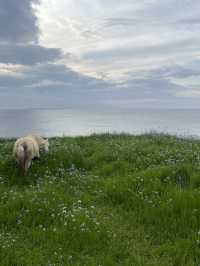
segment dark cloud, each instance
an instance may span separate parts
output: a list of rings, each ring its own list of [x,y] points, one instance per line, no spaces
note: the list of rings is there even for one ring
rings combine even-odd
[[[42,63],[51,61],[55,61],[57,59],[61,58],[62,54],[60,49],[51,48],[47,48],[37,45],[20,45],[4,44],[0,44],[0,63],[23,64],[21,65],[32,65],[38,63]]]
[[[36,65],[32,67],[27,67],[21,74],[23,75],[18,75],[0,74],[0,109],[19,108],[40,108],[47,107],[58,108],[81,105],[94,104],[101,100],[101,90],[109,85],[107,83],[97,79],[88,77],[75,72],[62,65],[50,64],[45,64],[41,65]]]
[[[11,91],[20,88],[24,88],[26,92],[29,88],[41,90],[47,89],[47,91],[52,92],[51,87],[53,87],[56,95],[58,89],[63,88],[67,93],[68,89],[73,90],[77,89],[83,91],[86,89],[92,90],[98,88],[102,88],[106,84],[104,81],[82,75],[70,69],[63,65],[51,64],[41,64],[25,68],[21,73],[17,75],[3,74],[0,75],[0,88],[7,87],[7,89]]]
[[[141,79],[132,79],[122,84],[114,84],[79,74],[69,69],[63,65],[49,64],[45,64],[41,65],[36,65],[32,67],[28,67],[23,71],[21,76],[0,75],[0,82],[1,86],[0,91],[0,102],[1,108],[5,108],[6,103],[7,108],[34,107],[42,108],[45,107],[59,108],[80,106],[91,106],[112,105],[116,107],[123,105],[128,107],[132,107],[132,103],[139,104],[142,106],[146,106],[145,99],[151,105],[153,101],[160,103],[164,100],[168,103],[175,100],[176,98],[173,93],[182,89],[182,87],[172,83],[170,80],[163,78],[164,75],[160,78],[154,74],[154,75]],[[12,94],[12,97],[8,97]]]
[[[0,42],[8,42],[12,41],[17,42],[33,42],[37,41],[38,37],[38,32],[37,19],[34,13],[33,4],[38,4],[40,0],[1,0],[0,3]]]
[[[51,62],[61,58],[62,54],[61,49],[53,48],[46,48],[37,44],[39,34],[39,30],[37,24],[37,18],[34,11],[34,6],[39,4],[40,0],[22,0],[18,1],[12,0],[0,0],[0,63],[9,64],[33,65],[38,63]]]

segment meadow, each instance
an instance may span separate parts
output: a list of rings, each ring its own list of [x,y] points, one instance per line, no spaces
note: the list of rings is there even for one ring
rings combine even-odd
[[[181,138],[160,134],[148,134],[137,136],[123,134],[119,135],[105,134],[74,138],[68,137],[50,139],[50,152],[39,160],[35,160],[26,176],[22,175],[12,157],[12,149],[14,140],[0,140],[0,266],[7,266],[13,265],[18,266],[42,265],[49,266],[57,265],[90,266],[109,266],[113,265],[142,266],[195,266],[200,265],[200,140]]]

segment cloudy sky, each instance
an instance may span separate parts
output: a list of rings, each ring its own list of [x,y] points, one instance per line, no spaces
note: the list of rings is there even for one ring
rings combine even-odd
[[[52,108],[96,106],[103,107],[130,108],[146,107],[157,108],[199,108],[200,102],[200,0],[72,0],[0,0],[0,109],[19,108]]]

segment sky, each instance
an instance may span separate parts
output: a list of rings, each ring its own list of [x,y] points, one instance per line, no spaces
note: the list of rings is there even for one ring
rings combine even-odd
[[[72,0],[0,0],[0,109],[49,108],[83,108],[87,107],[98,108],[200,108],[200,0]]]

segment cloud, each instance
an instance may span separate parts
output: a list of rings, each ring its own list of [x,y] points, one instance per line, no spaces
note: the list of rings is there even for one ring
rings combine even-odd
[[[102,88],[108,87],[108,84],[100,80],[84,76],[69,69],[65,65],[49,64],[39,64],[41,65],[29,66],[22,69],[21,75],[10,75],[10,73],[0,75],[0,109],[15,108],[41,108],[45,107],[58,108],[81,106],[85,106],[93,104],[96,105],[99,100],[97,95],[101,95]],[[14,69],[12,66],[12,70],[14,73]],[[12,97],[8,96],[12,95]]]
[[[39,5],[40,0],[22,0],[18,1],[8,0],[1,0],[0,3],[0,63],[7,64],[32,65],[39,63],[52,62],[60,59],[63,55],[60,48],[50,48],[42,46],[38,44],[39,33],[38,20],[35,11],[34,7]]]
[[[50,5],[48,0],[43,0],[42,4],[40,8],[39,23],[41,31],[41,43],[52,47],[55,44],[66,52],[70,51],[75,59],[66,61],[67,65],[83,73],[106,79],[124,78],[124,72],[128,73],[137,72],[139,76],[141,71],[151,71],[156,68],[161,68],[178,64],[182,66],[187,65],[188,61],[195,60],[199,55],[199,47],[200,41],[198,24],[195,24],[200,16],[200,5],[198,0],[192,2],[187,0],[179,1],[171,0],[167,1],[149,0],[134,1],[130,0],[120,1],[107,1],[95,0],[91,3],[87,0],[76,2],[65,0],[52,0]],[[52,27],[56,23],[57,27]]]
[[[108,108],[111,106],[118,109],[119,107],[134,108],[158,107],[159,108],[178,107],[182,108],[189,105],[197,107],[199,103],[199,93],[193,89],[191,98],[187,87],[182,84],[175,83],[171,77],[182,79],[182,72],[180,67],[170,69],[156,70],[150,74],[148,71],[143,78],[133,78],[121,83],[113,83],[85,76],[70,69],[64,65],[50,64],[45,63],[37,65],[20,68],[14,66],[10,66],[10,72],[6,73],[0,75],[0,103],[1,109],[10,108],[69,108]]]
[[[187,25],[191,25],[192,26],[197,25],[197,27],[200,23],[200,17],[190,17],[185,19],[181,19],[175,22],[180,25],[185,25],[183,26]]]
[[[113,105],[117,108],[121,105],[134,107],[159,106],[194,106],[199,100],[198,85],[200,73],[199,53],[200,37],[199,32],[200,1],[152,0],[143,0],[139,1],[127,0],[122,1],[108,0],[96,0],[92,1],[86,0],[75,1],[67,0],[20,0],[20,4],[13,0],[2,0],[0,4],[0,99],[1,109],[7,105],[14,107],[26,106],[37,107],[61,107],[83,105]],[[190,90],[195,97],[190,98]]]
[[[105,26],[109,27],[122,26],[126,27],[129,26],[138,26],[136,25],[141,24],[141,20],[140,20],[133,18],[116,17],[114,18],[107,18],[105,21]]]
[[[50,63],[38,64],[40,65],[29,66],[22,68],[19,72],[18,67],[10,66],[11,71],[6,73],[0,73],[0,80],[1,88],[6,88],[10,91],[18,89],[28,90],[28,88],[44,90],[42,89],[49,89],[49,92],[51,92],[53,86],[55,94],[58,92],[58,88],[63,88],[67,92],[68,89],[72,90],[76,90],[76,89],[84,91],[87,90],[92,90],[96,88],[102,88],[106,83],[100,80],[93,78],[85,76],[70,69],[63,65],[54,64]]]
[[[22,0],[18,1],[8,0],[1,0],[0,3],[0,42],[36,42],[38,39],[38,32],[39,30],[37,24],[37,19],[34,10],[33,5],[39,4],[39,0]]]
[[[200,74],[200,69],[192,67],[192,65],[188,64],[184,66],[183,66],[176,64],[171,65],[173,66],[168,66],[160,68],[155,69],[151,71],[146,71],[144,74],[144,76],[151,78],[160,79],[165,79],[169,80],[176,79],[184,79],[193,76],[199,76]]]
[[[184,40],[172,41],[168,43],[167,42],[153,45],[144,44],[140,46],[134,46],[130,44],[123,47],[115,47],[107,49],[86,53],[85,52],[84,58],[88,59],[86,58],[92,57],[93,59],[97,59],[102,60],[109,57],[110,58],[115,57],[119,58],[120,57],[129,57],[134,58],[151,56],[155,58],[156,57],[158,57],[162,55],[167,56],[167,55],[180,53],[182,54],[185,49],[189,49],[191,51],[195,51],[199,45],[200,43],[200,39],[199,42],[192,42],[192,40],[188,40],[186,39]]]
[[[38,63],[42,63],[52,61],[54,61],[61,58],[62,57],[62,53],[60,49],[50,48],[46,48],[39,45],[32,45],[2,44],[0,42],[0,63],[5,63],[27,65],[32,65]]]

